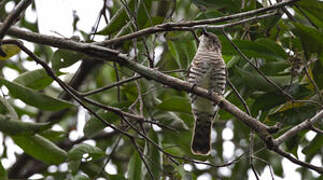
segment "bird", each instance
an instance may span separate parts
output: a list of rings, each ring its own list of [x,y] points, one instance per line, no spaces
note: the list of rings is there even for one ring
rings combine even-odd
[[[208,32],[204,29],[199,39],[199,43],[197,51],[193,59],[190,67],[188,73],[188,82],[194,84],[193,87],[198,86],[207,89],[211,93],[216,93],[219,95],[223,96],[225,90],[226,82],[226,66],[222,56],[221,47],[222,49],[221,43],[219,39],[214,33]],[[192,141],[191,148],[193,154],[202,155],[207,155],[210,153],[211,145],[211,135],[212,123],[215,116],[219,109],[219,107],[213,102],[205,98],[196,95],[191,93],[190,96],[192,111],[195,122]]]

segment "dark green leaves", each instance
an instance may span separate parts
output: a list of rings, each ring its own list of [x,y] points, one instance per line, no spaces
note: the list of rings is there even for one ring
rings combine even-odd
[[[17,77],[14,81],[15,82],[24,86],[32,89],[39,90],[43,89],[49,85],[53,82],[53,79],[47,75],[46,71],[43,69],[39,69],[32,71],[28,71],[24,73]]]
[[[14,119],[7,116],[0,115],[0,131],[10,135],[31,135],[37,132],[50,127],[51,125],[48,123],[39,123],[23,122],[19,120]]]
[[[82,159],[84,154],[88,154],[89,155],[85,158],[92,158],[92,160],[96,160],[104,156],[105,153],[100,149],[94,146],[93,146],[86,144],[80,144],[75,146],[68,152],[68,156],[70,160],[78,160]]]
[[[128,165],[128,174],[129,180],[137,180],[142,179],[142,162],[140,158],[139,153],[135,151],[132,155]]]
[[[0,163],[0,179],[3,180],[8,180],[8,174],[6,170],[3,166],[1,162]]]
[[[71,103],[51,97],[37,92],[29,88],[23,86],[14,82],[11,82],[4,79],[0,79],[0,83],[6,86],[9,90],[12,97],[17,98],[28,104],[43,110],[53,111],[73,107]]]
[[[323,34],[321,31],[317,30],[314,28],[297,23],[294,23],[295,29],[293,29],[293,32],[300,38],[302,42],[303,48],[305,50],[305,54],[308,55],[311,53],[316,53],[321,54],[323,46]]]
[[[170,97],[166,99],[160,104],[156,107],[162,110],[169,111],[182,112],[191,113],[191,106],[188,100],[189,99],[185,97],[173,96],[175,97]]]
[[[82,160],[89,163],[86,164],[86,166],[90,166],[89,168],[91,173],[98,174],[102,170],[95,164],[91,164],[91,162],[98,160],[98,159],[103,157],[105,154],[100,148],[86,144],[80,144],[76,145],[68,152],[69,166],[73,174],[76,174],[79,169],[81,165]]]
[[[236,70],[236,71],[241,77],[244,81],[247,87],[257,90],[260,90],[268,92],[273,91],[278,89],[272,84],[265,80],[264,77],[263,77],[256,72],[248,72],[237,67]],[[279,86],[281,87],[290,83],[290,76],[288,75],[284,76],[270,76],[272,77],[267,76],[267,77]]]
[[[249,57],[262,58],[275,61],[280,60],[285,60],[287,57],[287,55],[281,47],[273,41],[269,39],[258,39],[257,41],[251,42],[253,41],[243,40],[233,40],[233,41],[237,46],[245,55]],[[222,42],[223,46],[222,50],[224,55],[238,55],[237,51],[226,41],[224,39]]]
[[[44,163],[51,164],[59,164],[63,162],[64,162],[67,157],[67,153],[63,150],[47,139],[41,136],[36,134],[37,135],[29,136],[13,136],[13,138],[14,142],[28,154],[35,158],[44,162]]]
[[[61,68],[67,67],[73,64],[81,59],[81,58],[85,56],[79,53],[76,53],[76,52],[63,49],[58,49],[54,54],[51,60],[52,64],[54,70],[58,70]]]

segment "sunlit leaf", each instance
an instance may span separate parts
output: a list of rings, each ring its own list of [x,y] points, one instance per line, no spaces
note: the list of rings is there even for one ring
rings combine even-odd
[[[20,48],[18,46],[11,44],[3,44],[5,45],[1,45],[1,49],[6,55],[4,56],[0,55],[0,60],[6,60],[15,55],[19,53],[20,52]]]

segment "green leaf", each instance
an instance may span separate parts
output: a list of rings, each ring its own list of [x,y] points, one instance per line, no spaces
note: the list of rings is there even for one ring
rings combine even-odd
[[[224,14],[216,10],[211,10],[213,11],[202,12],[198,13],[196,17],[195,16],[195,20],[207,19],[212,18],[220,17],[224,15]]]
[[[178,174],[181,178],[183,180],[193,180],[193,176],[192,173],[190,173],[185,170],[183,165],[179,165],[181,166],[176,166],[176,169]]]
[[[8,180],[8,174],[6,170],[3,166],[0,160],[0,180]]]
[[[298,5],[302,10],[314,24],[320,27],[321,28],[323,28],[323,18],[322,16],[323,4],[321,1],[315,0],[308,0],[304,1],[300,1],[297,3]],[[299,12],[299,9],[297,8],[293,8],[298,12]],[[301,11],[300,13],[302,13]]]
[[[18,146],[24,150],[24,152],[37,159],[49,165],[52,164],[59,164],[63,162],[64,162],[67,157],[67,153],[63,150],[47,139],[37,134],[33,136],[12,136],[12,137],[14,141]]]
[[[286,125],[290,125],[293,126],[299,123],[304,121],[304,120],[313,116],[314,116],[316,111],[317,111],[317,107],[316,107],[312,105],[303,105],[303,106],[291,108],[292,109],[282,110],[272,114],[269,116],[269,120],[282,123]]]
[[[66,101],[57,99],[37,92],[29,88],[23,86],[14,82],[11,82],[4,79],[0,79],[0,83],[4,84],[9,90],[12,97],[19,99],[28,104],[38,108],[42,110],[54,111],[61,110],[67,108],[73,107],[73,104],[70,103]]]
[[[61,68],[67,67],[73,64],[81,59],[84,55],[77,52],[63,49],[58,49],[53,55],[51,59],[53,69],[55,70],[59,70]]]
[[[79,145],[75,145],[68,153],[68,155],[69,159],[73,160],[77,160],[82,159],[84,154],[88,154],[90,155],[86,158],[92,158],[92,160],[96,160],[103,157],[105,155],[104,150],[103,152],[100,148],[93,146],[92,146],[88,144],[77,144]]]
[[[14,81],[15,82],[24,86],[32,89],[39,90],[43,89],[49,85],[53,82],[53,79],[47,75],[46,71],[43,69],[36,69],[38,70],[28,71],[18,76]],[[61,72],[60,74],[62,74]]]
[[[129,21],[129,18],[127,14],[126,9],[122,6],[115,14],[112,18],[109,24],[102,30],[98,32],[98,34],[105,35],[109,35],[116,32],[120,31]],[[138,8],[138,12],[136,13],[137,17],[136,16],[137,21],[136,22],[140,29],[141,29],[146,26],[147,22],[150,24],[148,15],[149,16],[151,16],[149,10],[151,9],[152,0],[144,0],[146,1],[141,1],[140,7]],[[137,7],[134,6],[138,4],[133,0],[129,0],[131,1],[128,1],[127,7],[133,14],[134,9]]]
[[[118,31],[124,26],[125,26],[128,20],[128,17],[126,11],[124,7],[120,7],[117,12],[113,15],[108,25],[102,30],[98,32],[98,34],[103,35],[108,35],[114,33]],[[130,7],[129,5],[132,4],[133,4],[134,0],[131,0],[128,2],[128,7]]]
[[[164,17],[156,16],[152,17],[151,18],[151,22],[150,20],[146,22],[143,28],[150,28],[148,27],[154,26],[160,24],[164,21]]]
[[[15,55],[19,53],[20,52],[20,48],[17,46],[13,44],[3,44],[5,45],[1,45],[1,50],[6,54],[2,54],[6,56],[4,56],[0,55],[0,60],[6,60]]]
[[[300,38],[302,42],[303,48],[307,54],[308,58],[310,54],[311,53],[316,53],[321,54],[323,46],[323,34],[322,32],[317,30],[314,28],[306,26],[302,24],[297,23],[293,23],[295,27],[293,30],[294,33]]]
[[[268,82],[260,75],[256,72],[248,72],[244,70],[237,67],[235,67],[236,72],[241,76],[241,78],[246,86],[253,89],[260,90],[267,92],[270,92],[276,90],[278,89],[273,85]],[[288,75],[284,75],[286,76],[267,76],[268,79],[270,79],[279,86],[281,87],[290,83],[290,76]]]
[[[168,41],[168,47],[170,51],[171,54],[175,60],[178,66],[178,68],[182,68],[182,66],[180,58],[178,51],[174,42],[170,41]]]
[[[323,136],[319,135],[316,135],[314,139],[307,145],[306,145],[302,151],[306,156],[306,162],[310,162],[311,159],[317,154],[321,154],[320,150],[322,149],[323,143]]]
[[[287,149],[287,151],[291,153],[296,157],[298,158],[298,154],[297,152],[301,138],[300,135],[297,135],[287,141],[285,142]]]
[[[252,106],[252,113],[255,117],[259,111],[259,110],[263,111],[267,111],[274,107],[286,102],[288,99],[288,97],[279,95],[281,91],[277,90],[275,91],[266,93],[259,96],[255,97],[255,100]],[[285,91],[296,99],[304,98],[305,97],[311,94],[312,92],[307,89],[304,85],[294,84],[296,85],[292,85]],[[291,105],[292,108],[296,107],[297,103],[295,103]],[[286,104],[287,107],[290,104]]]
[[[232,41],[237,45],[237,46],[246,56],[251,57],[260,58],[264,58],[268,60],[276,60],[274,61],[281,60],[285,60],[287,57],[287,55],[282,48],[278,44],[273,41],[269,39],[260,39],[256,41],[240,40],[236,40],[236,39]],[[230,45],[228,41],[221,38],[222,42],[222,49],[223,55],[236,55],[237,53],[235,49]]]
[[[191,113],[191,106],[188,100],[188,98],[178,96],[174,96],[172,97],[166,98],[166,99],[162,101],[162,103],[156,106],[159,109],[166,111],[183,112],[187,113]]]
[[[85,136],[90,138],[93,137],[98,134],[105,128],[106,128],[106,125],[101,122],[100,120],[93,116],[86,122],[84,129],[83,130]],[[99,110],[97,113],[100,117],[110,123],[114,123],[118,120],[121,118],[114,113],[109,111],[110,112],[103,110]]]
[[[103,165],[102,163],[86,162],[87,163],[82,163],[81,166],[81,170],[86,173],[90,178],[91,176],[91,179],[95,179],[98,175],[104,178],[105,179],[111,179],[110,176],[103,170],[102,172],[102,167]],[[100,173],[101,171],[101,174],[98,173]],[[124,178],[119,178],[122,179]]]
[[[239,10],[241,6],[241,1],[239,0],[204,0],[192,0],[193,3],[198,7],[205,10],[222,9],[226,8],[225,9],[231,12],[234,12]]]
[[[150,143],[149,142],[148,155],[150,157],[151,161],[148,161],[149,167],[152,172],[154,179],[160,179],[161,172],[162,166],[161,162],[162,163],[161,159],[162,159],[161,153],[156,146],[155,146]],[[151,130],[150,129],[149,136],[156,144],[160,145],[160,143],[158,135],[155,131]]]
[[[262,38],[260,38],[255,41],[258,44],[260,44],[267,47],[265,48],[270,51],[274,55],[280,58],[282,58],[282,60],[286,60],[288,58],[288,54],[285,52],[283,48],[274,41],[270,39]]]
[[[72,174],[74,175],[78,172],[81,165],[81,161],[82,163],[81,159],[77,159],[79,160],[70,160],[68,164],[69,170],[71,170]]]
[[[7,116],[0,115],[0,131],[10,135],[25,135],[29,134],[30,135],[42,130],[49,128],[51,125],[52,124],[46,123],[38,123],[24,122],[14,119],[11,118]]]
[[[7,116],[9,115],[13,118],[18,119],[18,116],[15,110],[9,103],[5,98],[1,97],[0,98],[0,114],[7,115]]]
[[[50,129],[48,129],[44,131],[41,131],[39,134],[44,137],[50,140],[51,141],[57,143],[55,142],[60,142],[64,140],[64,138],[68,137],[67,136],[66,132],[62,131],[58,131]]]
[[[72,176],[72,180],[92,180],[90,178],[84,175],[78,174],[76,175],[73,177]]]
[[[140,157],[137,151],[135,151],[132,155],[128,165],[128,174],[129,180],[138,180],[142,179],[142,162]]]

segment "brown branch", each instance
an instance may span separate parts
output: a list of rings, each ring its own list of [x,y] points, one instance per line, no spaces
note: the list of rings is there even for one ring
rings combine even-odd
[[[148,68],[133,61],[130,57],[115,50],[99,46],[93,44],[77,42],[67,39],[58,38],[54,38],[49,36],[51,38],[39,39],[39,35],[39,34],[29,32],[25,32],[25,36],[24,39],[35,41],[42,43],[47,43],[52,46],[64,48],[80,52],[85,54],[91,57],[95,57],[100,59],[117,61],[121,65],[123,65],[147,78],[148,79],[152,79],[166,85],[179,90],[183,90],[209,99],[221,105],[221,109],[222,108],[230,113],[239,119],[247,125],[256,131],[259,136],[264,140],[266,140],[269,134],[267,130],[269,127],[258,121],[241,110],[223,98],[214,93],[213,93],[211,97],[207,90],[199,87],[192,89],[193,85],[185,81],[169,76],[154,69]],[[110,111],[118,112],[120,109],[112,108],[107,108],[102,105],[98,106],[104,108]],[[131,114],[130,114],[131,118],[139,118]],[[38,39],[30,39],[36,35]],[[49,66],[43,62],[42,65]],[[27,54],[33,57],[33,54]],[[60,81],[58,78],[54,80]],[[49,68],[48,71],[52,71]]]
[[[284,157],[288,159],[294,163],[300,165],[300,166],[308,168],[314,170],[319,173],[322,174],[323,174],[323,168],[321,167],[315,166],[306,162],[301,161],[293,157],[293,156],[286,152],[278,148],[276,148],[272,150]]]
[[[86,106],[79,98],[80,96],[75,95],[75,93],[76,91],[66,84],[56,76],[54,72],[47,64],[47,63],[39,58],[34,54],[27,48],[25,47],[21,41],[13,40],[5,40],[4,39],[3,44],[13,44],[17,45],[20,49],[30,56],[30,57],[44,68],[48,75],[56,81],[64,90],[66,92],[75,100],[98,119],[105,125],[122,134],[128,137],[132,138],[132,135],[122,130],[107,122],[93,111],[93,110]]]
[[[4,22],[0,28],[0,39],[1,41],[11,26],[16,22],[20,15],[32,2],[32,0],[23,0],[19,2],[19,3],[12,12],[8,15],[4,21]]]
[[[276,145],[279,145],[284,142],[288,139],[294,136],[301,131],[306,129],[310,129],[314,123],[318,121],[323,119],[323,110],[322,110],[319,112],[313,117],[312,118],[305,121],[295,126],[277,138],[273,141]]]
[[[116,61],[121,65],[123,65],[131,69],[140,74],[148,79],[152,79],[166,85],[179,90],[183,90],[209,99],[221,105],[220,107],[227,111],[239,119],[247,125],[256,131],[259,136],[264,140],[266,140],[269,134],[267,130],[269,127],[258,121],[241,110],[223,98],[214,93],[211,97],[208,92],[208,91],[199,87],[192,89],[193,85],[187,82],[162,73],[154,69],[148,68],[135,62],[130,58],[126,55],[114,50],[107,48],[91,44],[85,43],[76,42],[68,39],[63,39],[54,37],[56,38],[42,39],[37,40],[43,43],[46,42],[50,45],[58,46],[84,53],[85,54],[92,57],[96,57],[105,60],[112,60]],[[118,108],[107,108],[105,105],[95,104],[110,111],[121,112]],[[53,73],[46,63],[40,61],[39,63],[45,67],[47,66],[47,71]],[[134,118],[138,118],[137,116],[129,113],[128,117]],[[26,32],[25,34],[31,35],[29,34],[40,36],[35,33]],[[55,77],[55,74],[51,74],[56,81],[61,81]],[[29,52],[31,57],[36,58],[31,52]],[[32,36],[28,36],[23,39],[30,39]],[[72,90],[70,89],[65,90],[69,92]],[[64,81],[59,83],[64,83],[63,86],[65,85]],[[88,102],[92,100],[87,99]],[[106,125],[111,126],[110,123]],[[20,43],[17,44],[21,45]],[[73,93],[70,94],[74,95]]]
[[[321,135],[323,135],[323,130],[320,129],[312,125],[310,129],[317,133]]]
[[[194,21],[188,21],[176,23],[166,23],[143,29],[130,34],[125,35],[118,38],[113,39],[104,41],[96,44],[100,45],[107,46],[112,44],[145,36],[159,32],[169,31],[171,29],[177,27],[192,27],[200,25],[211,24],[213,24],[227,21],[235,19],[242,18],[259,14],[280,8],[294,3],[300,0],[288,0],[283,2],[274,4],[274,5],[267,7],[241,13],[215,18],[206,19]]]

